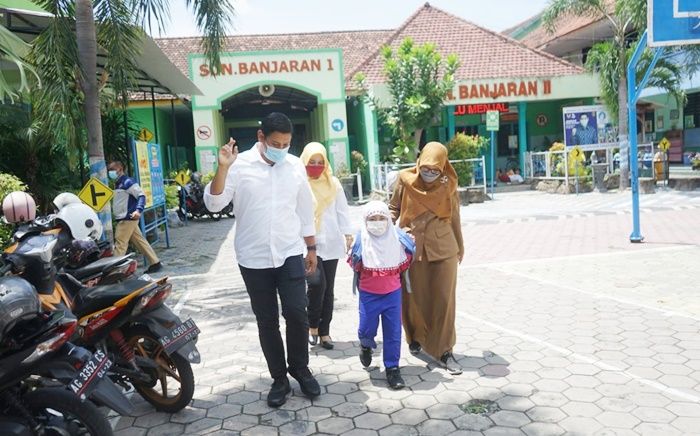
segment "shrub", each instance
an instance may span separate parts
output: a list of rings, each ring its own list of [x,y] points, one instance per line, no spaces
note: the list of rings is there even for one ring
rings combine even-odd
[[[368,165],[363,156],[359,151],[352,151],[351,153],[352,169],[353,173],[360,172],[364,171]]]
[[[202,184],[205,185],[209,183],[215,176],[215,172],[213,171],[202,176],[201,181]]]
[[[470,159],[480,157],[488,142],[487,138],[477,135],[471,136],[459,133],[447,144],[449,159],[454,160]],[[474,172],[475,163],[465,162],[453,164],[459,180],[459,186],[468,186],[472,184],[472,176]]]
[[[0,173],[0,202],[4,200],[5,196],[14,191],[26,191],[26,185],[18,178],[12,175],[4,173]],[[4,248],[11,240],[13,226],[4,223],[0,221],[0,248]]]
[[[169,209],[177,208],[179,205],[179,194],[177,185],[166,185],[165,188],[166,203],[166,207]]]

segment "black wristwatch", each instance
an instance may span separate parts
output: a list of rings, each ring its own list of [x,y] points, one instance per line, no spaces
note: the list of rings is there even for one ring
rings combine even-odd
[[[307,246],[307,251],[316,251],[317,248],[316,245],[309,245],[311,246]]]

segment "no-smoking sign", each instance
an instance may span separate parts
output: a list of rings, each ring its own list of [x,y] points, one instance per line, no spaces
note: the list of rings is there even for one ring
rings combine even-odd
[[[211,138],[212,132],[210,127],[205,125],[203,125],[197,128],[197,137],[201,140],[207,140]]]

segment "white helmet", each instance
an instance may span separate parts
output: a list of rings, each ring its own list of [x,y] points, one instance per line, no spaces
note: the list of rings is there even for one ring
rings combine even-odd
[[[88,206],[82,203],[77,204],[73,203],[63,206],[56,216],[57,219],[62,221],[70,230],[73,239],[85,239],[89,238],[96,240],[101,238],[103,231],[103,226],[97,214]]]
[[[65,192],[58,195],[54,198],[53,202],[56,212],[60,211],[63,207],[69,204],[81,204],[82,202],[77,195],[69,192]]]

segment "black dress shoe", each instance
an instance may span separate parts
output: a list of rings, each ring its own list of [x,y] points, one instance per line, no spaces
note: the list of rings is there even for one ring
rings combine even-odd
[[[463,370],[459,364],[455,359],[451,352],[446,352],[440,359],[441,365],[452,375],[458,375],[462,374]]]
[[[308,368],[308,367],[302,369],[293,371],[290,368],[289,374],[298,381],[299,384],[302,391],[307,397],[311,398],[319,396],[321,392],[320,386],[317,381],[313,376]]]
[[[362,364],[365,368],[370,366],[372,361],[372,356],[373,352],[371,348],[367,347],[361,347],[360,358],[360,360]]]
[[[155,273],[161,271],[163,268],[161,262],[157,262],[157,263],[150,265],[146,271],[144,272],[147,274]]]
[[[268,406],[277,408],[281,406],[285,403],[287,399],[287,395],[291,392],[291,388],[287,377],[283,376],[275,379],[272,385],[271,389],[268,394],[267,399]]]
[[[387,368],[386,373],[387,381],[391,389],[398,390],[405,388],[405,383],[401,376],[399,367],[394,367],[392,368]]]
[[[321,345],[324,349],[331,350],[334,348],[334,344],[332,340],[325,340],[321,339]]]
[[[409,349],[411,354],[414,355],[416,355],[420,353],[422,349],[421,345],[416,341],[412,341],[409,345]]]
[[[315,335],[309,334],[309,338],[308,341],[310,345],[314,346],[318,344],[318,335]]]

